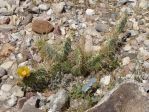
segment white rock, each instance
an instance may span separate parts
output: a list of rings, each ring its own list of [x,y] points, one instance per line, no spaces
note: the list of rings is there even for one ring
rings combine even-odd
[[[92,9],[87,9],[86,11],[86,15],[91,16],[95,14],[94,10]]]
[[[96,94],[95,92],[95,96],[99,96],[103,94],[103,93],[102,89],[97,89]]]
[[[18,55],[17,53],[17,60],[19,61],[23,60],[23,56],[20,52]]]
[[[111,78],[111,76],[109,75],[107,76],[105,76],[102,78],[100,80],[101,85],[105,86],[109,85]]]
[[[122,59],[122,62],[123,66],[124,66],[130,63],[130,58],[128,57],[126,57]]]
[[[37,7],[39,7],[39,9],[45,11],[49,9],[51,7],[47,4],[41,4]]]
[[[13,96],[11,96],[11,98],[7,101],[7,105],[10,107],[13,107],[17,102],[17,97]]]
[[[51,16],[50,15],[54,12],[52,11],[54,10],[50,9],[47,11],[47,15]]]
[[[5,62],[1,65],[0,66],[1,67],[8,71],[8,69],[12,66],[14,62],[12,61],[9,61]]]
[[[4,84],[1,86],[1,90],[7,92],[9,92],[11,90],[12,86],[13,85],[8,84]]]
[[[22,88],[18,86],[14,86],[16,87],[13,87],[11,91],[14,96],[19,97],[23,97],[24,95],[24,91],[22,91]]]
[[[127,51],[131,50],[131,47],[128,43],[123,49],[125,50],[123,51]]]

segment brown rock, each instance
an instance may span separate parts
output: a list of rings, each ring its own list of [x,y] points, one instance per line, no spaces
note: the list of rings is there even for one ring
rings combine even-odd
[[[107,98],[107,97],[96,105],[96,106],[92,108],[85,112],[148,112],[149,108],[149,103],[148,94],[144,92],[146,91],[140,91],[144,89],[143,87],[138,84],[131,82],[132,83],[127,83],[123,84],[119,87]]]
[[[32,22],[32,31],[37,32],[35,33],[43,34],[52,32],[54,29],[53,25],[52,24],[51,25],[49,21],[45,20],[38,19],[34,19]]]

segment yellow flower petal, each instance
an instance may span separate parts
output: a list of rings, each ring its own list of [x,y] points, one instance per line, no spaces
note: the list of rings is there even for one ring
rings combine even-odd
[[[17,73],[20,77],[25,78],[23,77],[28,77],[30,75],[30,71],[29,67],[25,66],[21,66],[23,67],[19,67],[17,70]]]

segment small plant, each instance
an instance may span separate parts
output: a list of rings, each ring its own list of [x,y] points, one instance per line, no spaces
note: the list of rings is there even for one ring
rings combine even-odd
[[[42,91],[47,88],[48,84],[49,76],[46,70],[42,69],[36,70],[37,71],[32,71],[28,68],[30,67],[24,66],[23,67],[19,67],[17,71],[18,75],[22,78],[22,84],[23,84],[25,88],[29,88],[28,87],[32,89],[30,90],[37,91]]]

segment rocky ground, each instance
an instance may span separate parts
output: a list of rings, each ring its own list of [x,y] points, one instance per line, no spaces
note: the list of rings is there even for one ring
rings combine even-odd
[[[149,0],[0,0],[0,112],[86,112],[149,112],[149,34]],[[72,44],[72,48],[74,52],[83,37],[84,43],[80,48],[83,46],[84,48],[82,52],[90,53],[94,56],[99,53],[103,53],[104,45],[106,45],[109,40],[114,38],[114,36],[118,37],[114,41],[118,42],[121,46],[111,46],[114,44],[108,44],[112,50],[116,49],[116,52],[114,52],[112,60],[108,60],[106,54],[102,57],[106,64],[102,66],[100,70],[95,68],[90,73],[88,69],[89,74],[84,76],[82,72],[83,67],[81,65],[81,74],[75,76],[76,73],[69,72],[65,73],[57,73],[51,76],[51,80],[48,80],[47,88],[43,91],[38,91],[39,87],[34,90],[30,89],[26,89],[20,84],[21,80],[17,73],[17,69],[22,66],[28,66],[31,70],[35,71],[40,68],[44,68],[48,72],[52,62],[47,59],[43,52],[40,52],[43,41],[50,45],[52,45],[55,50],[61,49],[69,37]],[[114,33],[118,23],[124,15],[127,16],[127,21],[126,25],[121,24],[119,28],[123,29],[117,33]],[[73,52],[70,56],[69,62],[73,62],[74,56]],[[87,62],[80,60],[83,62],[75,62],[79,65]],[[50,51],[49,56],[55,53]],[[109,50],[108,54],[111,50],[106,49],[105,53]],[[65,69],[69,68],[69,63]],[[118,58],[118,62],[114,60]],[[96,65],[97,68],[101,66]]]

